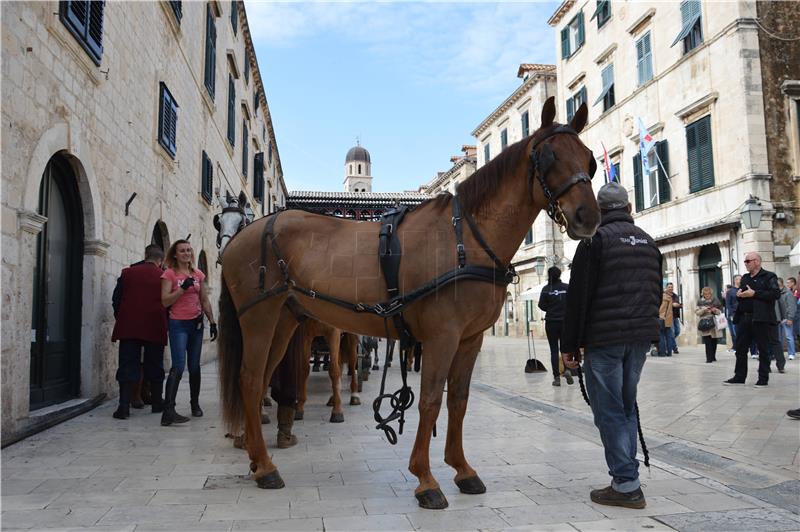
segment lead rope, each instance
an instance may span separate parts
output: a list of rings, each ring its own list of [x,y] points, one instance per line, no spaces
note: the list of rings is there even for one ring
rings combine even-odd
[[[406,364],[408,354],[406,350],[400,349],[399,363],[401,368],[402,387],[393,394],[384,393],[389,360],[389,338],[388,319],[384,319],[385,332],[387,341],[383,372],[379,395],[373,402],[374,419],[377,423],[376,429],[383,430],[390,444],[395,445],[398,440],[398,432],[402,435],[405,421],[404,416],[405,411],[413,405],[414,399],[414,392],[407,384],[407,371]],[[392,412],[385,418],[380,415],[381,405],[384,399],[389,399]],[[399,428],[397,433],[389,424],[395,420],[399,420]]]

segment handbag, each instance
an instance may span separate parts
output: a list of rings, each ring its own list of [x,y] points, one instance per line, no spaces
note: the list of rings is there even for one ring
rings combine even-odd
[[[699,331],[704,332],[708,332],[716,328],[715,318],[711,316],[703,316],[698,322],[697,327]]]
[[[714,316],[714,320],[715,324],[717,330],[723,330],[727,328],[727,318],[722,314],[718,314]]]

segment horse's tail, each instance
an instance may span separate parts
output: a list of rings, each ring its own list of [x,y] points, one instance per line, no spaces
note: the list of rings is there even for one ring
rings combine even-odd
[[[218,367],[220,386],[220,393],[223,421],[228,432],[235,434],[244,426],[244,408],[240,384],[240,376],[243,348],[242,333],[237,313],[224,277],[224,273],[220,275],[221,283],[221,290],[219,300],[219,314]]]

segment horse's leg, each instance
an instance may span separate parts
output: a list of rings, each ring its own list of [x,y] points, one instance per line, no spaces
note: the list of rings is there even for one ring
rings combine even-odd
[[[458,337],[444,333],[426,341],[426,356],[422,358],[421,387],[419,399],[419,424],[409,464],[409,471],[419,479],[419,485],[414,491],[421,507],[431,509],[442,509],[447,507],[448,503],[437,482],[430,471],[429,450],[431,436],[441,405],[445,382],[459,342]]]
[[[325,336],[329,346],[330,358],[328,371],[332,387],[332,396],[329,404],[332,408],[330,423],[340,423],[344,421],[340,389],[341,371],[340,355],[341,335],[341,330],[331,327]]]
[[[303,349],[304,357],[301,363],[301,370],[297,403],[296,405],[294,419],[297,420],[304,420],[304,407],[307,400],[307,388],[310,372],[310,365],[308,361],[308,355],[310,352],[313,339],[313,335],[308,334],[304,334],[303,339]],[[317,358],[315,358],[315,364],[317,364]]]
[[[358,365],[358,339],[348,333],[343,338],[342,345],[346,347],[347,352],[345,354],[347,357],[350,374],[350,405],[361,405],[358,387],[358,374],[359,370]]]
[[[483,493],[487,490],[473,468],[469,465],[464,455],[462,443],[463,439],[463,421],[467,405],[471,377],[474,365],[483,340],[483,332],[464,340],[460,343],[448,374],[447,387],[448,424],[445,451],[445,462],[456,470],[455,481],[462,493],[475,494]]]

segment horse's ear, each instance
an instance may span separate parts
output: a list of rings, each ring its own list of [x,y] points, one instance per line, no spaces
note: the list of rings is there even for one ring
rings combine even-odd
[[[556,112],[555,103],[555,98],[551,96],[546,100],[542,110],[541,117],[541,128],[545,128],[551,126],[554,120]]]
[[[230,192],[226,190],[226,195],[225,193],[227,205],[228,207],[234,199],[234,198],[230,193]]]
[[[570,126],[578,133],[580,133],[586,125],[588,117],[588,108],[585,102],[580,106],[570,122]]]
[[[244,207],[247,203],[247,197],[243,190],[239,194],[238,198],[238,202],[241,207],[244,208]]]

